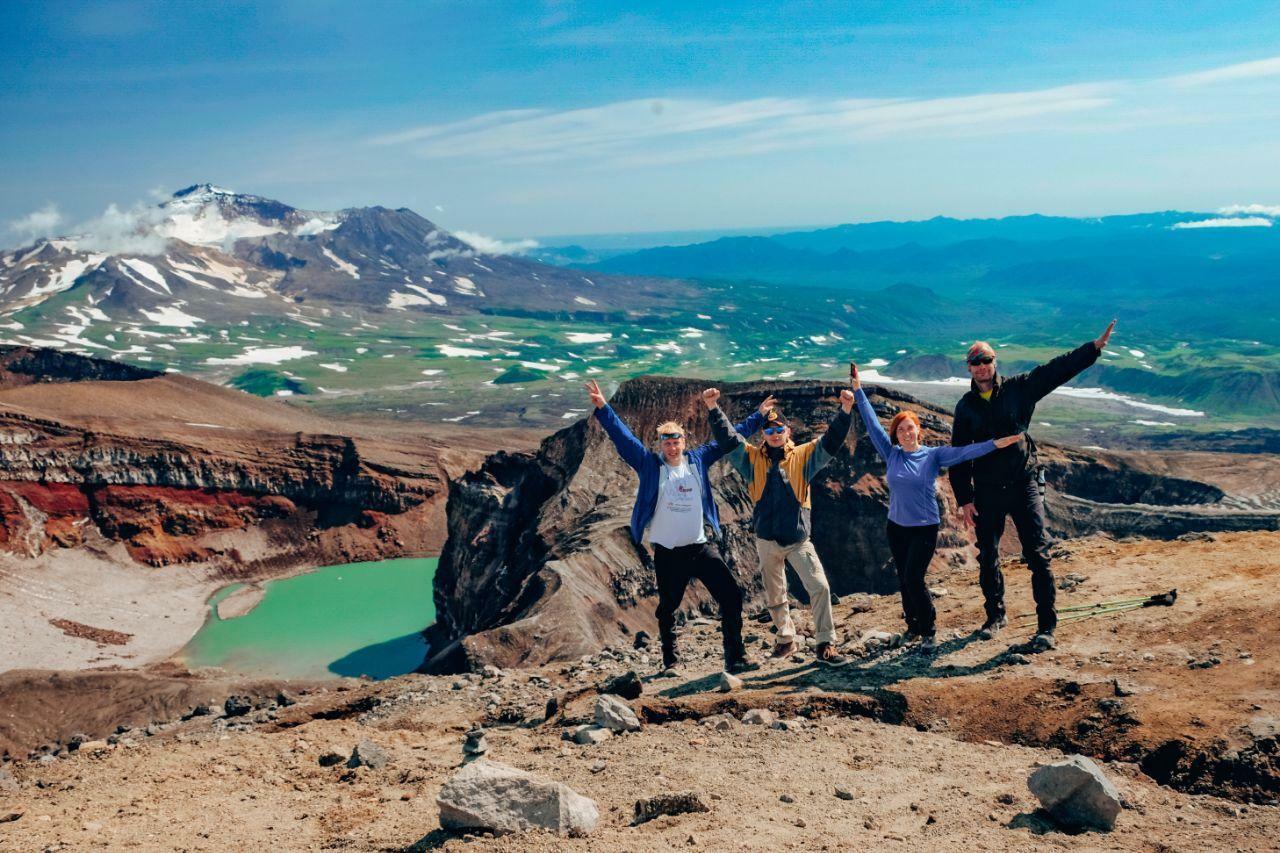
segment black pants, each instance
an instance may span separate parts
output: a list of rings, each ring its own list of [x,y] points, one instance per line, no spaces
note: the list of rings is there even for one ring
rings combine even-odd
[[[1005,616],[1004,579],[999,566],[999,545],[1005,526],[1007,517],[1012,519],[1020,541],[1024,558],[1032,574],[1032,587],[1036,608],[1039,632],[1052,632],[1058,623],[1055,608],[1056,593],[1054,579],[1050,566],[1044,514],[1043,500],[1033,475],[1002,487],[982,487],[975,492],[976,535],[979,554],[980,584],[984,595],[987,620]]]
[[[909,630],[920,636],[932,636],[935,631],[936,612],[926,585],[925,576],[937,544],[938,525],[905,527],[889,521],[886,528],[890,548],[896,567],[905,619]]]
[[[701,543],[670,549],[654,544],[654,561],[659,597],[657,615],[665,667],[676,663],[674,615],[680,604],[689,581],[696,578],[702,582],[718,604],[721,611],[722,629],[726,666],[745,658],[742,636],[742,617],[743,593],[728,566],[708,543]]]

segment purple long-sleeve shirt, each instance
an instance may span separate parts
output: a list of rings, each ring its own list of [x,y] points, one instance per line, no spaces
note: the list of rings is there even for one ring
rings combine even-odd
[[[875,448],[886,464],[886,479],[890,492],[889,519],[900,526],[910,527],[940,524],[936,495],[936,480],[943,468],[980,457],[995,450],[995,442],[990,440],[961,447],[941,446],[920,446],[914,453],[908,453],[899,445],[894,445],[878,419],[865,393],[859,388],[854,395],[867,432]]]

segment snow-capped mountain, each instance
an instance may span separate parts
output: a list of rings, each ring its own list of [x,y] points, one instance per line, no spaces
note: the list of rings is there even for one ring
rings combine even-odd
[[[71,235],[0,253],[0,333],[13,344],[89,345],[80,334],[93,323],[122,323],[134,327],[221,328],[244,319],[275,315],[312,323],[334,310],[413,311],[451,313],[501,309],[535,312],[610,314],[672,301],[679,295],[675,283],[590,275],[549,266],[512,256],[485,254],[410,210],[375,207],[326,212],[303,210],[263,197],[238,193],[209,184],[198,184],[179,191],[162,204],[129,222],[123,233]]]

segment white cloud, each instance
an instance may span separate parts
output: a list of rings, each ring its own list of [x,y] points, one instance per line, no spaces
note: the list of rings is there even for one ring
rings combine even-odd
[[[1218,213],[1226,215],[1236,215],[1240,214],[1280,218],[1280,205],[1268,205],[1256,204],[1237,204],[1219,208]]]
[[[367,140],[374,145],[407,145],[412,153],[427,159],[458,159],[524,163],[602,158],[623,165],[657,164],[792,149],[839,146],[870,137],[962,130],[995,134],[1033,117],[1097,109],[1111,103],[1113,84],[1090,84],[1031,91],[930,99],[766,98],[732,101],[685,98],[652,98],[628,100],[573,110],[511,110],[489,113],[458,122],[416,128]]]
[[[1234,227],[1269,227],[1273,224],[1270,219],[1262,217],[1235,217],[1229,218],[1210,219],[1177,223],[1170,227],[1176,229],[1215,228]]]
[[[9,222],[8,226],[11,231],[21,236],[24,240],[29,241],[44,237],[55,236],[55,230],[62,221],[62,216],[55,205],[51,203],[37,211],[34,211],[20,218]]]
[[[1210,84],[1228,81],[1276,76],[1280,76],[1280,56],[1266,59],[1236,64],[1203,71],[1166,78],[1167,82],[1177,86],[1192,86]]]
[[[473,232],[459,230],[453,232],[454,236],[471,246],[482,254],[498,255],[519,254],[538,247],[539,243],[532,239],[525,239],[513,241],[505,241]]]
[[[158,207],[138,203],[124,211],[115,204],[110,204],[101,216],[76,226],[75,239],[80,250],[112,254],[159,255],[165,251],[169,239],[158,230],[164,225],[165,213]]]

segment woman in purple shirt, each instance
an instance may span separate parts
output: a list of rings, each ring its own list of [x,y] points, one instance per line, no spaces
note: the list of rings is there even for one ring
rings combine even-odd
[[[976,458],[1020,441],[1020,434],[959,447],[920,445],[920,422],[914,412],[900,410],[893,419],[888,432],[882,427],[860,383],[855,365],[850,363],[850,373],[856,402],[867,432],[876,450],[886,463],[886,480],[890,493],[887,534],[899,581],[905,618],[908,626],[907,639],[921,638],[921,651],[932,652],[935,648],[935,611],[925,581],[926,572],[935,550],[940,519],[936,500],[936,480],[943,468]]]

